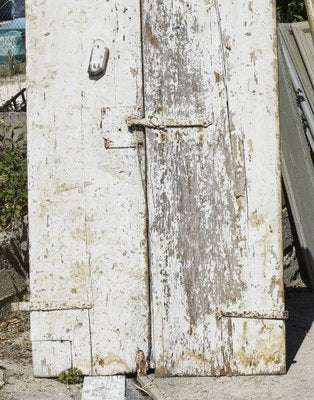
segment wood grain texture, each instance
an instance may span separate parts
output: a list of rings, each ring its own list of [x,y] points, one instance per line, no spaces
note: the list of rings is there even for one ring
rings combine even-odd
[[[68,341],[47,341],[32,341],[33,360],[34,376],[37,377],[57,377],[60,372],[68,369],[72,368],[72,364],[71,343]]]
[[[283,294],[280,217],[280,179],[277,75],[275,41],[275,12],[273,2],[268,1],[262,6],[256,2],[214,1],[183,3],[179,1],[143,1],[143,23],[145,116],[161,119],[194,119],[211,118],[215,123],[208,128],[146,129],[150,252],[152,285],[153,352],[157,376],[182,375],[210,375],[276,373],[283,371],[285,362],[284,337],[284,324],[280,321],[249,321],[250,331],[246,330],[247,320],[227,318],[217,321],[214,311],[221,309],[240,311],[284,310]],[[269,332],[259,351],[264,357],[254,357],[257,347],[256,338],[263,329]],[[243,343],[252,339],[252,346],[243,347]]]
[[[306,9],[307,14],[311,32],[313,43],[314,41],[314,1],[312,0],[304,0],[304,2]]]
[[[309,23],[306,21],[299,23],[292,23],[291,26],[294,36],[301,53],[305,66],[313,87],[314,83],[314,67],[313,63],[314,55],[314,42],[310,32]]]
[[[142,95],[140,12],[138,1],[117,1],[108,2],[97,0],[90,2],[73,0],[56,2],[27,0],[28,91],[29,185],[31,260],[31,302],[54,301],[92,303],[93,310],[81,311],[85,317],[80,321],[84,334],[73,330],[73,321],[77,316],[77,311],[34,313],[32,317],[32,330],[38,333],[38,326],[44,326],[36,336],[36,340],[46,336],[55,325],[54,340],[61,340],[67,330],[73,333],[72,339],[80,338],[85,358],[73,358],[73,365],[88,374],[114,374],[136,371],[135,358],[139,348],[148,353],[148,320],[145,189],[140,161],[143,156],[141,149],[129,148],[129,131],[125,123],[123,133],[118,130],[122,127],[108,120],[102,112],[103,108],[111,109],[111,115],[126,119],[130,114],[141,117]],[[99,79],[89,79],[88,68],[92,46],[96,38],[102,38],[110,50],[106,75]],[[104,135],[108,124],[120,141],[125,137],[125,148],[109,150],[104,147]]]
[[[87,247],[92,285],[94,307],[90,314],[91,318],[92,353],[94,374],[104,375],[136,372],[136,352],[140,349],[147,355],[149,346],[149,318],[147,277],[148,273],[147,258],[146,211],[145,198],[145,174],[142,168],[144,161],[144,155],[142,147],[128,148],[130,133],[126,124],[126,118],[136,112],[140,115],[143,111],[140,23],[140,6],[138,1],[120,0],[105,2],[98,0],[88,6],[82,2],[85,13],[86,22],[82,27],[82,53],[89,54],[92,37],[104,37],[110,52],[106,76],[98,81],[85,80],[82,101],[82,124],[85,167],[85,179]],[[113,132],[120,141],[120,136],[126,136],[124,148],[110,150],[105,148],[103,140],[106,124],[112,127],[112,119],[107,115],[102,115],[101,111],[104,107],[120,120],[124,120],[124,126],[117,124]],[[94,25],[89,22],[98,21]],[[101,119],[102,127],[98,124]]]
[[[82,63],[82,53],[75,48],[77,33],[81,23],[81,13],[73,1],[67,2],[67,12],[56,4],[51,8],[48,1],[27,1],[27,39],[28,57],[27,61],[28,91],[28,162],[30,251],[30,282],[32,302],[67,301],[89,302],[91,298],[90,293],[89,269],[85,239],[84,161],[82,145],[81,118],[81,84],[82,72],[79,67]],[[57,374],[66,368],[58,362],[58,345],[68,330],[72,332],[73,322],[77,315],[75,311],[31,313],[31,330],[42,351],[33,351],[34,367],[44,365],[45,351],[50,355],[50,363],[54,368],[52,373]],[[81,344],[83,351],[78,359],[71,353],[71,366],[80,368],[84,373],[91,374],[90,330],[88,320],[88,313],[84,311],[84,316],[77,322],[82,324]],[[48,376],[49,370],[36,371],[37,376]],[[37,329],[43,329],[42,335],[36,335]],[[73,344],[72,337],[68,343],[71,349]],[[51,320],[47,326],[46,317]],[[65,34],[68,27],[70,32]]]
[[[40,352],[33,352],[33,357],[34,371],[36,371],[36,376],[49,376],[44,368],[40,375],[40,370],[35,367],[42,364],[46,346],[47,346],[47,352],[51,352],[51,364],[53,367],[53,355],[59,353],[53,351],[54,342],[58,346],[59,341],[64,341],[69,343],[71,356],[71,365],[81,370],[83,374],[88,375],[92,373],[91,366],[91,346],[90,327],[89,314],[87,310],[63,310],[59,311],[36,311],[31,313],[31,338],[32,342],[36,342],[41,350]],[[54,370],[57,375],[66,368],[60,369],[57,362],[54,366]]]
[[[282,36],[292,58],[293,58],[293,62],[298,72],[299,79],[302,85],[301,89],[303,89],[305,93],[308,98],[310,104],[313,105],[314,103],[314,95],[313,86],[310,77],[310,75],[307,70],[304,62],[300,53],[297,41],[294,35],[291,24],[280,24],[279,29]]]
[[[80,310],[36,311],[32,313],[32,338],[42,349],[34,354],[36,365],[41,365],[45,349],[56,358],[56,368],[61,365],[52,345],[64,340],[71,344],[71,363],[87,374],[118,374],[134,372],[137,351],[142,350],[147,356],[150,348],[150,325],[147,263],[150,259],[152,286],[152,345],[157,375],[212,375],[278,373],[283,372],[285,360],[283,321],[216,318],[217,311],[252,312],[283,311],[279,145],[275,35],[275,11],[273,2],[204,0],[192,2],[151,0],[69,1],[27,0],[29,172],[32,303],[49,302],[92,304],[92,309]],[[90,79],[87,72],[92,46],[96,38],[102,39],[110,50],[106,74],[100,79]],[[140,132],[130,132],[126,123],[128,117],[162,121],[191,121],[188,127],[167,127],[167,122],[161,123],[162,129],[146,129],[146,158]],[[149,234],[146,230],[145,175],[145,157],[147,161]],[[144,76],[142,72],[141,36],[141,14],[142,22]],[[198,126],[199,120],[212,123],[205,127]],[[147,233],[149,237],[149,258],[147,252]],[[143,90],[146,104],[143,110]]]

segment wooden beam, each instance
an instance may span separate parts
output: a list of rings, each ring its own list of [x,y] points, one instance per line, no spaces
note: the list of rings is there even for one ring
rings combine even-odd
[[[308,17],[308,19],[312,36],[314,42],[314,4],[313,0],[304,0],[305,5]]]

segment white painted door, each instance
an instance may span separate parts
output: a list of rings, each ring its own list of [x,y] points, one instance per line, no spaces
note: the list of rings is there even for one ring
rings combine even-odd
[[[143,4],[143,41],[145,116],[154,120],[157,127],[146,129],[149,230],[153,339],[155,370],[156,376],[187,375],[222,375],[282,373],[285,369],[285,336],[282,270],[280,182],[276,38],[275,29],[275,7],[273,1],[165,1],[145,0]]]
[[[84,374],[109,375],[136,372],[136,354],[142,349],[159,376],[282,373],[285,367],[285,338],[280,225],[280,179],[277,89],[277,70],[275,46],[275,9],[272,1],[196,1],[82,0],[27,0],[29,201],[31,257],[31,315],[34,367],[37,376],[54,376],[64,368],[79,367]],[[98,61],[107,71],[96,76]],[[100,49],[109,59],[98,58]]]
[[[137,145],[141,137],[129,131],[124,119],[131,115],[142,115],[142,66],[140,20],[140,6],[137,0],[94,1],[76,0],[27,0],[27,9],[29,198],[31,258],[31,301],[38,310],[31,313],[31,323],[35,372],[37,376],[53,376],[62,370],[72,366],[80,368],[84,374],[106,375],[135,372],[137,351],[142,349],[147,355],[149,344],[149,324],[147,250],[144,157],[143,146]],[[91,52],[102,42],[109,52],[106,73],[102,76],[88,75]]]

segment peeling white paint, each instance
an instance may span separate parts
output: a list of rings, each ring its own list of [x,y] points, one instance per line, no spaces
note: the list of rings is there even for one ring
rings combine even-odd
[[[108,375],[136,372],[136,353],[141,350],[149,357],[151,341],[156,375],[213,375],[282,373],[285,367],[284,324],[281,320],[217,317],[220,312],[284,314],[282,270],[278,101],[274,1],[202,1],[123,0],[86,2],[82,0],[27,0],[29,203],[31,254],[31,299],[32,303],[91,304],[93,308],[82,310],[32,311],[32,340],[40,345],[34,354],[36,366],[40,365],[47,347],[64,340],[71,342],[71,363],[87,374]],[[109,56],[105,75],[96,78],[88,75],[91,50],[96,37],[108,46]],[[146,137],[128,127],[130,121],[146,125]],[[148,199],[149,233],[146,229],[146,182]],[[151,294],[148,289],[148,261],[151,269]],[[148,314],[151,299],[152,321]],[[150,253],[148,258],[147,245],[148,236]]]
[[[93,309],[82,312],[80,333],[73,331],[73,321],[78,311],[32,312],[32,330],[37,340],[42,340],[50,334],[54,341],[61,340],[68,329],[72,334],[72,349],[77,352],[77,357],[73,356],[73,365],[87,374],[110,374],[134,372],[136,368],[136,355],[139,348],[148,353],[149,325],[147,293],[146,218],[143,174],[139,164],[139,157],[143,157],[142,150],[134,148],[107,150],[104,145],[104,126],[109,124],[101,113],[102,108],[109,108],[125,121],[129,115],[141,115],[142,97],[140,22],[139,2],[134,0],[107,2],[99,0],[88,2],[81,0],[55,1],[27,0],[28,94],[29,208],[30,221],[31,302],[73,302],[92,303]],[[103,38],[109,49],[109,58],[105,76],[100,79],[89,79],[88,68],[91,51],[95,38]],[[42,344],[43,353],[34,353],[36,365],[40,365],[40,358],[44,356],[45,344]],[[127,139],[129,132],[125,123],[123,135]],[[120,127],[115,124],[116,134]]]
[[[155,371],[158,376],[185,375],[281,374],[285,369],[285,330],[283,321],[222,318],[220,322],[215,316],[218,311],[282,313],[284,309],[282,270],[280,181],[277,72],[274,2],[220,1],[167,2],[148,0],[143,2],[145,113],[157,119],[202,119],[211,117],[214,124],[205,129],[191,128],[147,129],[148,194],[150,255],[152,282],[152,316]],[[264,339],[259,339],[261,329],[265,329]]]

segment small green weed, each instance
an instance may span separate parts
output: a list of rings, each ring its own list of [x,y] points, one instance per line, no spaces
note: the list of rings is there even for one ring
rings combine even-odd
[[[75,368],[73,368],[62,372],[59,374],[58,379],[61,382],[67,384],[77,384],[82,383],[84,378],[82,373],[79,369]]]
[[[13,61],[15,60],[9,59],[8,63],[4,65],[0,65],[0,79],[4,79],[11,78],[17,75],[25,74],[26,72],[26,63],[18,64]]]
[[[27,213],[27,155],[22,151],[20,143],[23,139],[22,135],[18,138],[14,140],[6,137],[0,133],[0,229],[8,229],[21,220]]]

